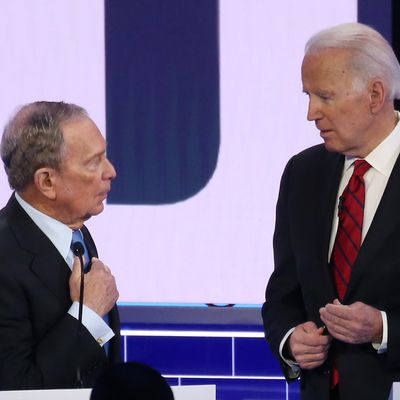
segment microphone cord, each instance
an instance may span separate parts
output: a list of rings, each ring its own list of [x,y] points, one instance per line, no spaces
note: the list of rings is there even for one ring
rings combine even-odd
[[[80,272],[81,270],[80,279],[79,304],[78,313],[78,318],[77,341],[77,367],[76,374],[77,384],[77,388],[83,388],[83,383],[81,375],[80,362],[80,354],[81,340],[82,324],[83,308],[84,286],[84,268],[83,257],[84,249],[81,243],[76,242],[73,247],[73,253],[79,258],[80,264]]]

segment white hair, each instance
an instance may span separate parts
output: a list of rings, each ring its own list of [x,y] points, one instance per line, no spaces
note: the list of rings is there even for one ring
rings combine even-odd
[[[329,48],[346,49],[351,50],[350,66],[361,73],[358,77],[365,83],[371,79],[376,78],[382,79],[386,87],[388,93],[387,98],[391,100],[400,98],[400,66],[392,47],[382,35],[372,28],[366,25],[359,23],[347,23],[332,27],[317,33],[310,38],[306,44],[305,49],[305,55]]]

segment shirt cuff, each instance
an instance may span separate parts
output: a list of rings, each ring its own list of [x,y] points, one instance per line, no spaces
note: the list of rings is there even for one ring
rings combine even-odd
[[[386,312],[382,311],[379,312],[381,312],[382,320],[382,342],[380,343],[372,343],[373,349],[377,350],[378,355],[386,352],[387,351],[388,333],[388,328],[387,317]]]
[[[115,335],[111,328],[107,324],[101,317],[87,306],[83,305],[82,318],[82,323],[98,343],[101,347],[106,343]],[[78,319],[79,313],[79,302],[74,301],[70,308],[68,312],[74,318]]]
[[[283,356],[283,348],[287,340],[295,328],[291,328],[285,335],[280,343],[279,349],[279,353],[282,360],[291,368],[292,372],[292,373],[289,374],[291,378],[297,378],[300,374],[301,369],[299,366],[299,364],[292,360],[288,359]]]

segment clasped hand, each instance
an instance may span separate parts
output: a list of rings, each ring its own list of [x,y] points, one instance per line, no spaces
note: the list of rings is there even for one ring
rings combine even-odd
[[[294,359],[302,369],[313,369],[323,364],[327,358],[328,352],[332,338],[328,335],[324,335],[324,327],[317,327],[315,323],[311,321],[308,321],[297,326],[289,337],[289,346]]]
[[[381,312],[375,308],[360,302],[356,302],[350,305],[342,305],[339,300],[335,299],[333,303],[328,304],[320,309],[320,316],[326,327],[330,335],[339,340],[350,344],[373,343],[380,343],[382,339],[383,324],[382,319]]]
[[[115,279],[110,270],[103,262],[93,256],[90,272],[85,273],[84,296],[83,303],[92,310],[102,317],[111,310],[118,298],[119,294],[116,285]],[[70,290],[70,294],[72,301],[79,301],[80,273],[80,267],[79,258],[75,257],[72,271],[69,282]]]
[[[327,357],[332,338],[351,344],[370,343],[380,343],[382,339],[382,317],[380,311],[372,307],[361,302],[356,302],[350,305],[343,305],[336,298],[332,303],[328,304],[320,309],[320,317],[326,327],[319,327],[313,322],[309,321],[301,324],[296,327],[290,336],[289,343],[290,352],[294,359],[302,369],[312,369],[318,367],[324,363]]]

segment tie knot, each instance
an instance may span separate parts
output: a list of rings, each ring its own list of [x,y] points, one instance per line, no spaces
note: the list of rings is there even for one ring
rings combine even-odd
[[[71,246],[75,243],[79,242],[79,243],[83,244],[83,239],[81,231],[79,229],[77,230],[73,230],[72,237]]]
[[[359,177],[363,177],[366,172],[371,168],[371,166],[367,161],[363,160],[356,160],[354,163],[354,168],[353,175],[355,175]]]
[[[78,250],[78,251],[82,256],[85,269],[88,267],[90,259],[87,247],[86,246],[82,233],[80,230],[73,230],[72,234],[71,247],[72,250],[75,255],[77,255],[76,251]]]

